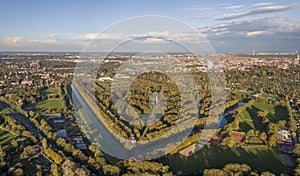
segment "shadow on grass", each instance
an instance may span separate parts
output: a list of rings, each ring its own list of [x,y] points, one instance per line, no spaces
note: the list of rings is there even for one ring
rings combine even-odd
[[[283,165],[277,153],[271,149],[266,146],[237,147],[232,149],[213,146],[209,147],[205,146],[205,147],[193,155],[189,157],[185,157],[179,154],[175,154],[170,156],[166,156],[158,160],[169,166],[171,171],[176,172],[183,171],[183,173],[188,174],[194,174],[202,172],[207,168],[217,168],[221,169],[225,165],[229,163],[236,163],[247,164],[251,166],[252,170],[263,171],[270,171],[277,174],[282,173],[290,173],[293,171],[291,169]]]

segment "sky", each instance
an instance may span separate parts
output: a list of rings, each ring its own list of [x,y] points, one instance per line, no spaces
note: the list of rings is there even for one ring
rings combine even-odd
[[[163,16],[178,20],[195,29],[202,35],[217,52],[247,52],[252,53],[252,50],[264,52],[300,51],[300,2],[295,0],[261,1],[254,0],[250,1],[237,0],[227,1],[163,0],[118,0],[89,0],[85,1],[81,0],[55,0],[49,1],[27,0],[2,0],[0,7],[0,51],[82,51],[90,44],[90,40],[101,39],[102,44],[98,47],[104,47],[105,43],[108,45],[119,40],[118,36],[123,39],[127,34],[123,34],[121,30],[117,31],[106,31],[110,26],[124,20],[139,16],[150,15]],[[158,32],[168,33],[170,37],[175,36],[175,33],[171,34],[165,27],[163,31]],[[131,28],[140,28],[146,24],[137,24]],[[185,36],[187,39],[192,37],[176,33],[176,36]],[[152,33],[156,31],[148,31],[147,34]],[[133,30],[133,33],[138,31]]]

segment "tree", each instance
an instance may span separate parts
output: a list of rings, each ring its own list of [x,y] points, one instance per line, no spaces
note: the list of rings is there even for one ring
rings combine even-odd
[[[73,176],[75,175],[74,171],[76,170],[76,167],[74,162],[68,159],[64,161],[61,167],[63,171],[63,175],[66,176]]]
[[[4,150],[2,146],[0,146],[0,168],[4,166],[5,166],[6,162],[5,161],[6,152]]]
[[[239,128],[239,122],[240,124],[239,118],[235,118],[233,122],[231,123],[232,125],[233,130],[238,130]]]
[[[297,162],[298,164],[294,170],[295,174],[296,175],[300,175],[300,166],[299,162],[300,164],[300,160],[298,157]]]
[[[62,166],[61,166],[63,173],[64,176],[74,176],[76,175],[81,176],[90,175],[90,172],[85,166],[79,167],[74,163],[76,162],[74,162],[69,159],[67,159],[67,160],[63,162]]]
[[[300,143],[296,144],[294,150],[293,148],[293,153],[298,156],[300,156],[300,144],[298,144]]]
[[[26,146],[20,156],[21,159],[27,158],[34,153],[34,148],[31,146],[27,146],[27,148]]]
[[[267,138],[267,136],[265,132],[263,132],[259,135],[260,139],[261,139],[265,141]]]
[[[226,172],[220,169],[205,169],[203,173],[203,176],[224,176],[228,175]]]
[[[23,169],[19,168],[18,167],[15,171],[14,169],[14,173],[13,171],[14,175],[18,176],[22,176],[24,172],[23,173]]]
[[[267,119],[268,111],[264,110],[265,111],[259,111],[257,112],[257,116],[261,118],[263,123],[267,124],[268,123],[270,122],[269,119],[268,117]]]
[[[262,171],[261,176],[274,176],[276,175],[268,171],[264,172],[263,173]]]
[[[297,129],[297,125],[296,120],[292,117],[290,117],[288,123],[289,130],[294,131],[298,130]]]
[[[121,170],[117,166],[109,165],[104,165],[103,168],[102,168],[105,175],[119,175]]]
[[[278,137],[277,133],[272,134],[269,138],[269,142],[268,140],[270,146],[275,146],[276,145],[279,138]]]
[[[51,172],[52,176],[59,176],[59,172],[58,167],[56,164],[52,164],[51,167]]]
[[[83,152],[77,149],[75,150],[73,150],[72,153],[73,156],[78,158],[83,161],[84,161],[88,159]]]
[[[255,131],[252,129],[250,129],[247,133],[248,136],[255,136]]]
[[[236,146],[236,143],[234,139],[231,139],[233,138],[229,136],[225,138],[224,138],[222,142],[224,146],[225,145],[228,146],[230,148],[232,148]]]
[[[71,152],[74,148],[73,147],[70,143],[66,143],[64,148],[67,152]]]
[[[47,148],[44,152],[47,156],[53,160],[56,164],[60,164],[63,160],[63,158],[57,153],[50,148]]]
[[[46,150],[48,146],[47,145],[47,140],[48,139],[44,138],[42,140],[42,146],[44,150]]]
[[[61,138],[58,138],[56,141],[57,144],[62,147],[65,147],[66,143],[65,139]]]
[[[259,111],[257,112],[257,116],[262,118],[263,119],[267,116],[268,112],[265,110],[263,111]]]
[[[236,163],[232,164],[226,164],[223,169],[226,172],[231,175],[248,175],[251,171],[251,167],[245,164],[241,164]]]
[[[90,175],[90,171],[84,166],[83,167],[77,168],[75,171],[75,173],[79,176],[85,176]]]

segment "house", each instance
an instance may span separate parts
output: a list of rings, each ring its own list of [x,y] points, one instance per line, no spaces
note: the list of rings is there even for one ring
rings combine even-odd
[[[87,149],[87,147],[83,140],[82,136],[75,136],[77,137],[73,137],[71,140],[71,143],[77,147],[75,148],[82,150]]]
[[[201,149],[205,144],[211,140],[212,136],[208,136],[201,138],[199,143],[195,143],[184,149],[179,152],[182,155],[187,156],[187,157],[192,155]]]
[[[45,113],[44,118],[49,119],[55,119],[53,118],[57,119],[55,118],[61,118],[62,117],[61,113],[58,113],[54,114],[46,114]]]
[[[291,145],[292,145],[292,143],[291,136],[289,131],[282,129],[284,130],[281,130],[277,132],[279,140],[278,138],[278,144]]]
[[[105,81],[112,81],[114,80],[110,77],[101,77],[97,79],[102,82]]]
[[[219,146],[221,144],[222,140],[222,138],[217,136],[213,136],[210,140],[209,142],[213,145]]]
[[[245,140],[247,135],[243,132],[239,132],[234,131],[230,132],[230,134],[229,134],[231,138],[235,140],[236,144],[237,145],[241,145],[244,141]]]
[[[64,129],[59,129],[61,130],[57,130],[57,133],[58,137],[65,138],[67,138],[66,130]]]
[[[195,143],[190,146],[184,149],[179,152],[180,154],[185,156],[187,157],[192,155],[202,148],[203,146],[204,145],[199,143]]]

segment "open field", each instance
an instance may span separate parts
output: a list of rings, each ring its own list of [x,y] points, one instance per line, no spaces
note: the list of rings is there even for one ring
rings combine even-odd
[[[220,147],[212,146],[206,146],[202,149],[193,155],[189,157],[185,157],[179,154],[175,154],[170,156],[166,156],[158,160],[163,163],[170,166],[170,170],[175,171],[173,172],[181,171],[188,174],[200,172],[207,168],[223,168],[223,166],[229,163],[241,163],[248,164],[254,170],[263,171],[268,170],[274,173],[291,173],[292,171],[291,169],[283,165],[278,154],[273,150],[264,145],[257,146],[242,147],[239,147],[231,149],[227,148],[225,149]]]
[[[0,111],[0,115],[7,115],[11,113],[8,109],[3,109],[5,110]]]
[[[241,100],[246,99],[251,97],[251,93],[246,91],[234,90],[233,91],[229,91],[228,94],[228,95],[234,99],[236,99]]]
[[[45,95],[54,94],[58,94],[58,89],[56,88],[51,88],[49,89],[45,89],[41,91],[41,95]]]
[[[0,145],[2,145],[2,146],[7,144],[8,142],[14,138],[16,138],[14,137],[16,136],[11,133],[2,129],[0,129]]]
[[[276,95],[264,93],[265,94],[263,94],[260,96],[266,98],[269,99],[267,98],[275,100],[280,100],[281,98]]]
[[[262,123],[260,118],[257,116],[257,112],[260,111],[267,110],[268,112],[267,118],[268,117],[270,121],[270,122],[275,123],[281,120],[286,120],[286,119],[288,116],[286,108],[278,105],[272,104],[268,104],[259,102],[255,102],[251,107],[247,107],[240,115],[241,115],[240,126],[240,130],[246,132],[250,129],[253,129],[262,130],[264,127],[263,123]]]
[[[58,98],[52,98],[50,99],[41,101],[37,103],[37,108],[36,106],[37,111],[44,111],[48,109],[52,110],[57,109],[55,110],[60,110],[62,109],[62,105],[60,99]]]

